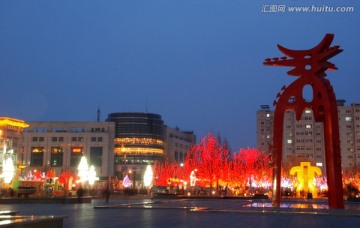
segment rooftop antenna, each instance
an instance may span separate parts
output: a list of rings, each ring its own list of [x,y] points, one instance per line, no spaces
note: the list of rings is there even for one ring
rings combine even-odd
[[[97,114],[97,122],[100,122],[100,117],[101,113],[100,108],[98,105]]]

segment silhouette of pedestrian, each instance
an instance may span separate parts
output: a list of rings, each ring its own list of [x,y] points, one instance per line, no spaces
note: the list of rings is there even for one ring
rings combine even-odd
[[[78,203],[81,203],[81,198],[83,197],[84,191],[82,188],[79,188],[77,191]]]
[[[105,191],[106,203],[110,202],[109,201],[110,195],[110,190],[108,186],[107,187]]]

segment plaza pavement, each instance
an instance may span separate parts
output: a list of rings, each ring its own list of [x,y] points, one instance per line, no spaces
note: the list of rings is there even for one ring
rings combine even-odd
[[[281,207],[277,208],[272,207],[270,200],[220,199],[152,199],[141,196],[133,197],[111,196],[109,203],[105,203],[105,199],[93,199],[91,203],[77,204],[0,204],[0,210],[6,210],[19,211],[19,215],[45,215],[66,216],[63,226],[68,227],[100,228],[121,227],[202,227],[208,228],[213,227],[330,227],[360,227],[360,203],[350,203],[346,202],[344,210],[328,209],[327,200],[309,199],[281,199]]]

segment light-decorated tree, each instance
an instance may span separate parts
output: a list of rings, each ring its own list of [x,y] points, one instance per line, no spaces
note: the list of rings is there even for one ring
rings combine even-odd
[[[253,148],[248,148],[246,149],[241,149],[236,153],[234,155],[231,163],[232,171],[236,181],[238,181],[242,187],[243,186],[250,185],[250,187],[256,183],[256,184],[268,182],[271,180],[271,170],[272,168],[270,162],[270,155],[265,153],[266,152]]]
[[[226,176],[227,168],[229,157],[229,150],[225,144],[222,145],[219,141],[213,134],[210,133],[204,137],[198,145],[192,148],[193,152],[193,162],[196,162],[196,166],[197,172],[196,176],[204,181],[210,188],[210,192],[212,195],[213,188],[218,189],[220,180]]]

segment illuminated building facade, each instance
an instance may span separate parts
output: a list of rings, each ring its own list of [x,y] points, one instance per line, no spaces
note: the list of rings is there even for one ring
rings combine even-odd
[[[130,179],[135,183],[135,186],[141,185],[147,164],[153,165],[156,160],[163,161],[165,157],[165,126],[161,116],[153,113],[129,112],[117,112],[115,113],[110,113],[106,121],[115,123],[114,159],[115,165],[115,176],[123,179],[126,175],[130,175]]]
[[[29,122],[30,126],[24,131],[24,155],[21,162],[26,166],[27,171],[36,169],[44,171],[47,169],[53,169],[57,175],[64,171],[69,170],[76,171],[82,156],[85,155],[89,164],[95,166],[97,176],[102,177],[113,176],[113,170],[114,158],[113,153],[114,143],[114,123],[108,122]]]
[[[0,117],[0,166],[2,167],[4,160],[11,156],[14,162],[14,165],[18,165],[18,169],[19,168],[21,158],[23,154],[22,148],[23,146],[23,139],[22,135],[23,135],[24,128],[28,127],[29,125],[23,121],[18,119],[7,117]]]
[[[299,164],[299,161],[309,161],[318,166],[325,172],[325,152],[324,143],[323,124],[315,121],[313,115],[312,110],[305,110],[300,121],[296,121],[294,111],[286,111],[284,119],[283,155],[283,162],[285,167]],[[342,167],[344,170],[353,168],[360,169],[360,103],[353,103],[349,106],[345,106],[345,100],[337,100],[338,107],[340,144]],[[261,149],[271,153],[271,146],[273,138],[273,120],[274,112],[266,105],[262,105],[260,110],[257,111],[257,146]]]
[[[167,160],[171,163],[175,162],[175,161],[179,164],[183,163],[186,157],[188,151],[192,146],[196,144],[196,135],[194,135],[193,131],[182,131],[178,128],[174,128],[166,127],[165,136],[166,134],[166,150]]]

